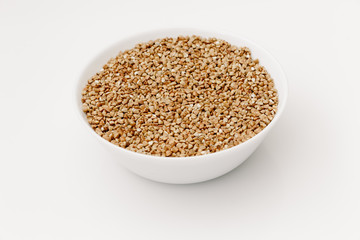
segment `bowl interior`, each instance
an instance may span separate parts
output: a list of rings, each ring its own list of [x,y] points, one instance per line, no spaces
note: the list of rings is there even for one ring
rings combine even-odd
[[[232,44],[240,47],[244,46],[248,47],[251,51],[253,58],[258,58],[261,65],[263,65],[274,79],[275,87],[278,90],[279,100],[278,110],[274,118],[264,130],[246,142],[239,144],[241,145],[257,137],[257,135],[264,134],[263,132],[268,131],[270,127],[275,123],[283,111],[287,97],[287,83],[285,75],[280,65],[269,52],[251,41],[241,37],[228,35],[214,32],[191,29],[170,29],[166,30],[153,31],[126,38],[114,44],[106,49],[94,58],[87,66],[81,74],[76,90],[76,100],[77,108],[82,118],[91,130],[92,130],[87,121],[85,113],[82,112],[81,93],[87,83],[88,79],[98,72],[109,59],[116,56],[121,51],[132,48],[138,43],[166,37],[176,37],[180,35],[186,36],[187,35],[198,35],[204,37],[214,37],[225,40]],[[219,152],[226,151],[227,150],[223,150]]]

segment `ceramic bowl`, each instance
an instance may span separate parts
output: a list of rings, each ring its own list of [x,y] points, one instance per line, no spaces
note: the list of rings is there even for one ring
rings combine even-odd
[[[82,73],[78,80],[76,91],[76,95],[75,104],[82,123],[90,134],[98,140],[100,144],[104,147],[127,168],[133,172],[145,178],[164,183],[184,184],[200,182],[212,179],[218,177],[227,173],[235,168],[245,161],[256,149],[262,142],[269,132],[277,122],[282,114],[286,103],[288,90],[286,77],[280,65],[269,52],[253,42],[246,39],[241,36],[234,36],[211,31],[205,31],[193,29],[167,29],[147,32],[124,38],[111,46],[107,48],[91,60]],[[261,132],[249,140],[234,147],[214,153],[199,156],[185,157],[161,157],[143,154],[127,150],[111,143],[96,134],[87,121],[86,116],[82,111],[81,92],[85,86],[88,79],[101,69],[111,57],[115,57],[120,51],[132,48],[138,43],[165,37],[176,37],[180,35],[198,35],[204,37],[214,37],[225,40],[234,45],[239,46],[246,46],[251,50],[253,58],[258,58],[260,62],[267,70],[274,80],[276,89],[278,90],[279,100],[278,110],[274,118],[268,126],[264,128]]]

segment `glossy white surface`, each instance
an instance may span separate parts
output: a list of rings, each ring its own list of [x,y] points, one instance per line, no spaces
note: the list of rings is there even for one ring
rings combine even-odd
[[[200,182],[212,179],[220,176],[232,170],[248,158],[262,142],[268,133],[276,123],[284,110],[288,93],[287,81],[284,72],[279,64],[266,50],[254,43],[239,36],[239,37],[213,32],[194,29],[184,29],[179,28],[153,31],[139,34],[125,38],[103,51],[91,61],[80,76],[79,81],[76,85],[74,105],[76,106],[82,122],[91,135],[97,138],[104,147],[127,168],[141,176],[155,181],[167,183],[184,184]],[[232,148],[211,154],[192,157],[159,157],[141,154],[124,149],[108,142],[95,133],[88,123],[85,115],[82,110],[81,93],[86,84],[88,79],[101,69],[104,64],[112,57],[116,56],[118,52],[134,47],[138,43],[139,43],[166,37],[176,37],[182,35],[186,36],[197,35],[205,37],[215,37],[225,40],[234,45],[239,46],[246,46],[251,50],[253,59],[259,58],[261,66],[262,64],[274,79],[276,89],[278,90],[279,100],[278,110],[272,122],[262,131],[254,137],[246,142]]]
[[[0,240],[7,240],[90,240],[94,239],[165,240],[237,240],[241,239],[252,240],[360,240],[360,203],[360,139],[359,78],[360,34],[358,30],[360,19],[360,2],[356,0],[332,1],[314,0],[294,1],[279,0],[229,1],[142,1],[50,1],[0,0],[0,7],[0,207]],[[289,98],[282,116],[258,149],[243,164],[222,177],[198,184],[180,185],[161,184],[138,177],[127,170],[82,127],[73,108],[74,85],[89,61],[106,47],[129,35],[154,29],[168,27],[191,27],[229,33],[236,36],[245,36],[267,49],[279,60],[287,76],[289,85]]]

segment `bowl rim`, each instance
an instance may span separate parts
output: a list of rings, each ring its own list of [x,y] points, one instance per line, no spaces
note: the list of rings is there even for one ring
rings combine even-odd
[[[223,31],[194,28],[182,28],[160,28],[151,30],[143,31],[128,35],[114,42],[100,51],[84,65],[84,67],[77,78],[76,84],[74,88],[75,93],[73,95],[75,98],[75,104],[77,115],[85,128],[89,130],[90,133],[103,143],[116,151],[121,151],[124,153],[132,155],[135,157],[147,158],[155,160],[165,160],[180,161],[194,159],[198,160],[207,158],[211,156],[216,156],[220,157],[225,153],[231,153],[254,142],[263,135],[267,134],[276,123],[284,111],[287,102],[288,94],[288,81],[285,73],[282,67],[276,58],[267,50],[253,41],[248,39],[249,38],[236,35]],[[260,51],[267,55],[280,71],[279,72],[281,76],[283,88],[281,95],[281,104],[270,123],[260,132],[251,138],[235,146],[212,153],[208,153],[203,155],[180,157],[169,157],[152,155],[128,150],[112,143],[103,138],[94,131],[86,120],[86,119],[78,101],[81,101],[82,81],[86,72],[90,65],[104,53],[114,48],[122,42],[139,37],[143,36],[156,34],[157,35],[166,34],[166,32],[173,32],[176,31],[180,31],[192,33],[197,35],[206,34],[212,34],[220,37],[224,36],[226,42],[226,38],[231,38],[240,40],[249,43],[254,46]],[[186,34],[178,34],[182,36]],[[134,41],[134,45],[138,43]]]

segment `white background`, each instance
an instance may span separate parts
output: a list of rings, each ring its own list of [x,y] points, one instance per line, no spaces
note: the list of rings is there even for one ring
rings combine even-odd
[[[355,1],[224,1],[104,1],[22,1],[0,0],[0,240],[23,239],[152,239],[156,240],[199,239],[293,240],[302,239],[325,239],[360,240],[360,98],[360,1]],[[126,170],[101,147],[80,124],[74,110],[73,89],[80,73],[87,63],[104,48],[126,36],[151,29],[174,26],[206,28],[245,36],[266,48],[279,60],[288,76],[289,84],[289,101],[283,116],[256,153],[234,171],[216,180],[194,185],[169,185],[152,182],[136,176]]]

